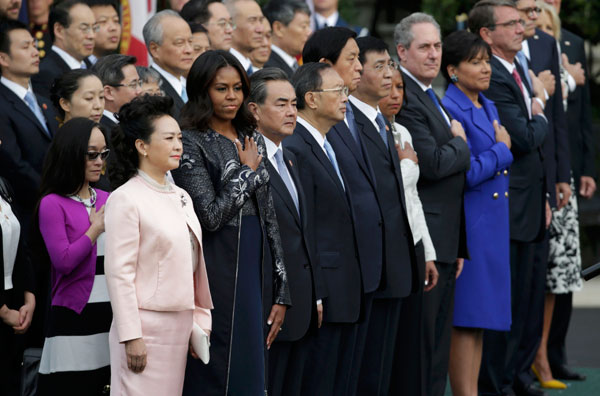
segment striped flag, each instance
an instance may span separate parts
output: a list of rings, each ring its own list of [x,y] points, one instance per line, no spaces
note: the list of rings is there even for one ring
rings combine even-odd
[[[124,54],[136,56],[138,65],[148,66],[149,62],[149,55],[145,46],[142,31],[145,23],[156,11],[156,0],[121,0],[122,10],[122,34],[120,51]]]

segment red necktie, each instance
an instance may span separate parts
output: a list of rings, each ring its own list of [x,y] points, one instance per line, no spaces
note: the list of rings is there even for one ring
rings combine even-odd
[[[516,66],[513,70],[512,75],[513,77],[517,83],[521,91],[523,96],[525,97],[525,96],[524,90],[521,78],[516,68]]]

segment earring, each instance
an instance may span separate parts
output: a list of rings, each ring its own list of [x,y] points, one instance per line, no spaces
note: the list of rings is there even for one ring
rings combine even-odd
[[[147,152],[144,152],[143,156],[144,154],[144,157],[147,157]]]
[[[458,81],[458,77],[454,74],[453,73],[450,77],[450,79],[453,83],[457,83]]]

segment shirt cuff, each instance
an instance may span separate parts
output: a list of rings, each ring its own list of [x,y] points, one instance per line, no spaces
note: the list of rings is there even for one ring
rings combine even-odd
[[[544,92],[545,100],[547,101],[549,98],[549,96],[547,91],[544,87]]]
[[[542,108],[542,110],[545,110],[545,105],[543,101],[539,98],[537,97],[532,98],[537,101],[540,105]],[[546,95],[546,101],[548,98],[546,93]]]
[[[316,305],[321,305],[322,303],[322,299],[318,299],[316,302]]]
[[[568,73],[567,74],[567,81],[569,92],[573,92],[576,88],[576,83],[574,78]]]

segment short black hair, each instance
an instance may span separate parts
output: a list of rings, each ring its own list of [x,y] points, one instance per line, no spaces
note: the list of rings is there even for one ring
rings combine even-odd
[[[274,67],[266,67],[254,73],[250,76],[250,93],[248,98],[248,102],[252,102],[262,105],[268,95],[266,85],[270,81],[285,81],[289,82],[289,79],[286,73],[281,69]]]
[[[111,54],[100,58],[93,67],[92,69],[98,76],[101,80],[103,85],[115,86],[121,83],[125,77],[122,70],[127,65],[135,65],[137,61],[136,57],[122,54]]]
[[[490,47],[480,36],[465,30],[460,30],[452,33],[443,40],[443,50],[441,64],[441,71],[445,79],[449,82],[451,81],[447,71],[449,65],[457,66],[464,61],[470,61],[485,52],[491,59],[492,52]]]
[[[0,52],[6,53],[10,55],[10,45],[11,47],[10,37],[9,33],[15,30],[24,30],[29,31],[26,25],[19,21],[6,18],[0,18]]]
[[[120,19],[120,5],[118,1],[116,0],[86,0],[86,2],[90,8],[102,6],[112,6],[115,10]]]
[[[310,16],[311,14],[309,7],[305,2],[297,0],[271,0],[263,6],[262,11],[265,17],[267,18],[271,25],[277,20],[286,26],[294,19],[296,13],[300,12]]]
[[[203,33],[208,34],[208,32],[207,30],[202,24],[194,22],[188,22],[189,25],[192,33]]]
[[[55,24],[57,23],[66,28],[68,28],[71,22],[69,14],[70,10],[75,6],[80,4],[88,6],[85,0],[65,0],[54,4],[50,10],[48,25],[51,40],[54,44],[55,39],[54,28]]]
[[[314,32],[307,41],[302,52],[302,57],[304,62],[318,62],[323,58],[330,61],[333,65],[336,63],[343,49],[349,40],[356,38],[357,34],[353,30],[343,27],[328,27]]]
[[[360,50],[359,55],[359,60],[363,65],[366,59],[366,55],[370,52],[382,53],[388,51],[388,47],[386,43],[382,40],[378,38],[371,36],[367,36],[363,37],[360,37],[355,40]]]
[[[203,24],[207,23],[211,16],[212,16],[208,8],[210,4],[215,3],[219,3],[222,1],[216,0],[189,0],[183,7],[180,12],[181,17],[188,22],[192,22],[196,23]]]
[[[500,7],[505,7],[516,8],[515,2],[512,0],[481,0],[475,4],[469,13],[468,18],[468,24],[469,30],[475,34],[479,35],[481,28],[485,27],[494,30],[495,28],[494,24],[496,23],[495,16],[495,8]]]
[[[82,80],[88,77],[93,76],[101,80],[91,69],[73,69],[57,77],[52,84],[50,98],[61,118],[64,119],[65,115],[65,112],[60,105],[60,99],[63,98],[68,101],[71,101],[73,94],[79,87]]]
[[[306,93],[320,89],[322,87],[323,81],[321,74],[326,69],[332,68],[329,63],[311,62],[310,63],[306,63],[296,70],[292,78],[291,82],[296,92],[297,102],[296,106],[299,111],[306,107],[305,98]]]

